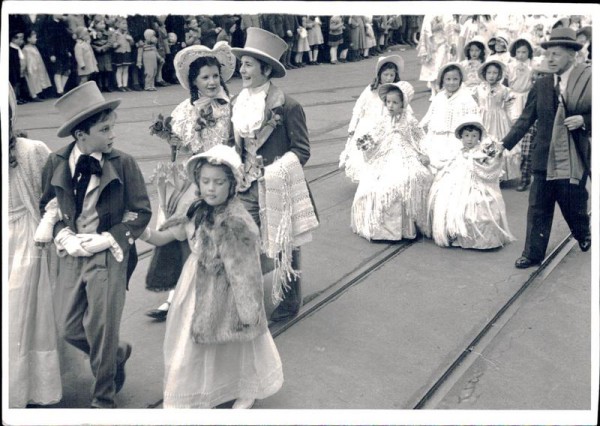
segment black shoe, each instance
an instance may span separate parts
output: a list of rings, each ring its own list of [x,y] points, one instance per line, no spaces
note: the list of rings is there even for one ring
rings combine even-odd
[[[116,393],[120,392],[124,384],[126,376],[125,375],[125,364],[130,356],[132,351],[132,345],[126,342],[124,358],[122,360],[117,366],[115,377],[115,387]]]
[[[168,308],[166,310],[164,309],[153,309],[146,312],[146,315],[157,320],[162,321],[166,320],[168,313],[169,308],[171,303],[167,301]]]
[[[516,191],[521,192],[523,192],[527,190],[530,184],[520,183],[516,189]]]
[[[38,97],[34,98],[31,98],[30,102],[43,102],[43,100]]]
[[[297,315],[299,311],[300,310],[290,311],[280,306],[278,306],[273,312],[270,318],[270,321],[275,322],[287,321],[287,320],[291,319]]]
[[[530,267],[539,265],[542,262],[532,260],[524,256],[519,257],[515,262],[515,267],[519,269],[526,269]]]
[[[590,249],[591,245],[591,237],[587,236],[589,237],[586,237],[582,240],[578,242],[579,244],[579,246],[582,252],[586,252]]]

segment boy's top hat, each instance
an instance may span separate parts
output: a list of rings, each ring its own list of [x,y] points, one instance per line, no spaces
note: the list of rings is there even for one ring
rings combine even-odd
[[[381,68],[387,63],[392,63],[396,66],[398,75],[400,77],[404,70],[404,60],[401,56],[397,55],[390,55],[388,56],[379,58],[376,67],[376,75],[378,75]]]
[[[399,89],[402,94],[404,107],[405,108],[409,105],[414,95],[414,88],[409,82],[405,81],[400,81],[393,83],[387,83],[380,86],[378,90],[379,97],[383,100],[384,96],[394,88]]]
[[[280,78],[286,76],[286,71],[284,67],[279,61],[283,53],[287,50],[288,46],[285,41],[273,33],[254,27],[247,28],[247,38],[244,48],[232,48],[232,53],[239,59],[245,55],[250,56],[271,66],[273,70],[271,76],[273,78]]]
[[[236,66],[236,57],[231,53],[231,48],[226,41],[218,41],[212,49],[202,45],[195,45],[187,47],[181,50],[175,55],[174,62],[174,66],[177,78],[182,86],[189,91],[189,72],[191,64],[197,59],[201,57],[215,57],[220,64],[220,70],[223,81],[226,82],[233,76]]]
[[[455,131],[455,135],[457,139],[461,139],[461,132],[463,128],[470,125],[475,127],[479,129],[481,133],[480,139],[484,138],[486,134],[486,129],[482,123],[481,118],[478,114],[466,114],[456,128]]]
[[[576,41],[576,33],[574,29],[568,28],[556,28],[551,31],[549,40],[541,43],[541,47],[545,49],[556,46],[560,46],[572,49],[578,51],[582,49],[583,45]]]
[[[109,101],[105,99],[94,81],[89,81],[73,89],[64,95],[53,104],[65,121],[66,122],[57,130],[57,137],[66,137],[70,135],[72,129],[79,123],[97,113],[106,109],[113,110],[121,103],[121,99],[117,99]]]

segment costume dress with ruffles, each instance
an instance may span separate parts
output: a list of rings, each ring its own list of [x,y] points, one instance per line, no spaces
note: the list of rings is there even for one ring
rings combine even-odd
[[[429,169],[420,162],[418,156],[421,152],[420,144],[423,137],[423,133],[411,112],[405,111],[400,118],[394,118],[386,111],[370,134],[374,142],[374,146],[364,152],[366,163],[353,201],[351,219],[352,230],[359,235],[370,240],[396,240],[416,238],[418,230],[426,236],[430,234],[427,224],[427,198],[433,177]]]
[[[9,408],[24,408],[29,403],[46,405],[59,402],[62,396],[61,372],[53,303],[53,291],[49,274],[47,252],[35,246],[34,235],[40,219],[39,202],[41,195],[42,168],[51,151],[41,142],[17,137],[15,152],[18,163],[16,167],[9,167],[8,249],[9,367],[7,374],[9,378]]]
[[[498,83],[492,87],[488,82],[482,82],[477,88],[475,96],[479,105],[481,112],[482,121],[490,138],[496,142],[500,141],[507,135],[511,128],[511,121],[509,115],[509,110],[513,97],[511,90],[502,84]],[[502,158],[502,169],[504,173],[501,179],[506,180],[520,178],[521,148],[518,143],[512,150],[504,152]]]
[[[428,208],[433,240],[440,246],[456,246],[475,249],[488,249],[502,246],[514,240],[508,226],[505,205],[499,186],[499,178],[502,172],[501,163],[498,157],[491,157],[484,153],[480,144],[470,150],[462,150],[437,173],[429,195]]]

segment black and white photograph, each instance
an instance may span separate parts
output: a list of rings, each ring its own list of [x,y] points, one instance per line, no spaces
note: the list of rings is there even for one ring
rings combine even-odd
[[[147,1],[7,1],[2,6],[0,63],[2,139],[2,422],[7,425],[150,424],[515,424],[595,425],[599,402],[599,191],[591,176],[599,157],[592,149],[593,104],[592,28],[600,19],[598,4],[525,2]]]

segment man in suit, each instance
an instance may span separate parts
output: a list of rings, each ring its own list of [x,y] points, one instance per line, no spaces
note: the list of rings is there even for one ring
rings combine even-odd
[[[241,152],[244,165],[246,182],[250,187],[239,195],[241,199],[257,224],[260,224],[258,197],[258,179],[261,175],[260,165],[256,161],[256,156],[262,156],[266,167],[289,151],[294,153],[303,167],[310,157],[309,139],[304,110],[298,102],[281,91],[271,80],[285,76],[286,71],[279,59],[289,46],[284,40],[265,30],[251,27],[247,29],[247,40],[244,48],[233,48],[232,51],[241,63],[240,72],[242,79],[243,89],[233,102],[232,119],[237,146]],[[271,317],[271,321],[281,321],[296,316],[302,304],[300,278],[288,279],[289,289]],[[298,271],[300,264],[300,249],[293,251],[292,268]]]
[[[151,217],[151,211],[144,180],[139,168],[132,156],[113,148],[114,135],[113,130],[116,118],[114,111],[121,100],[105,101],[95,82],[89,82],[72,89],[54,104],[66,121],[58,130],[58,137],[72,136],[75,141],[51,154],[43,170],[40,209],[43,216],[49,202],[56,198],[62,218],[54,225],[53,234],[59,257],[59,273],[57,282],[66,288],[67,297],[59,331],[67,342],[89,355],[91,368],[94,377],[92,408],[115,408],[114,396],[124,384],[125,378],[124,366],[131,353],[131,344],[119,342],[119,331],[127,284],[137,262],[135,241],[144,231]]]
[[[591,150],[590,146],[591,124],[591,66],[575,63],[576,52],[583,46],[576,42],[576,32],[569,28],[558,28],[553,30],[548,41],[541,43],[552,74],[537,80],[529,94],[523,113],[502,141],[504,148],[511,150],[538,119],[538,132],[532,144],[531,155],[533,182],[530,190],[525,247],[521,257],[516,260],[515,266],[522,269],[537,265],[544,259],[550,235],[555,204],[559,204],[562,214],[582,251],[588,251],[591,245],[590,223],[587,211],[588,194],[585,184],[590,173]]]

